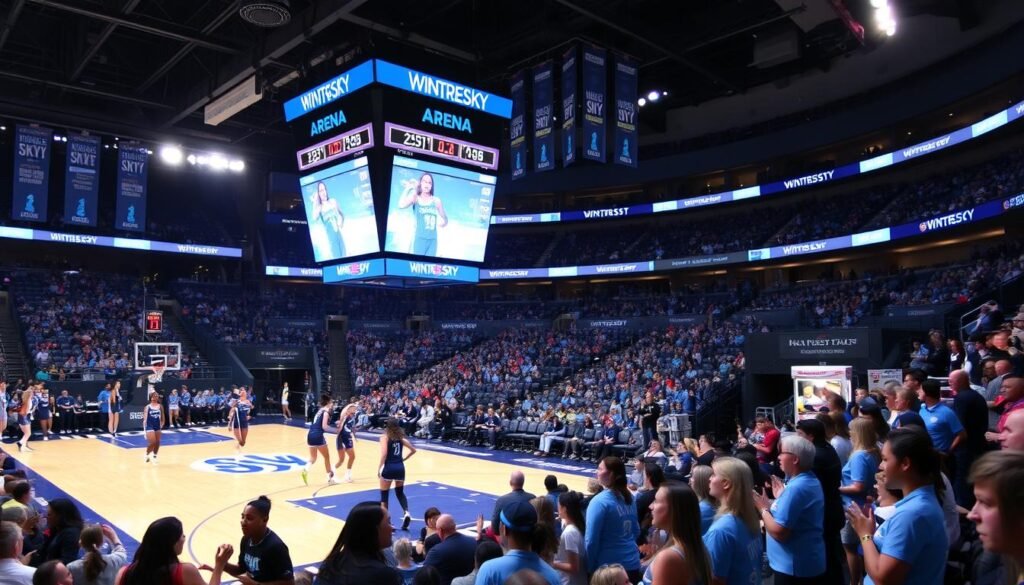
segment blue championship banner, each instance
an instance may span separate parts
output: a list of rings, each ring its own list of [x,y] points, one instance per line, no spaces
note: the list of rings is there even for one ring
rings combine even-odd
[[[563,166],[568,166],[576,161],[576,115],[577,77],[577,49],[575,46],[562,55],[562,67],[561,88],[563,121],[561,138],[562,148]]]
[[[148,155],[146,149],[135,146],[122,145],[119,150],[116,204],[116,212],[115,229],[133,231],[144,231],[146,226],[147,181],[148,163]]]
[[[525,96],[525,77],[524,72],[520,71],[513,76],[510,90],[512,103],[512,117],[510,121],[510,140],[511,174],[512,179],[522,178],[525,174],[526,167],[525,116],[526,109]]]
[[[616,120],[614,130],[613,163],[634,167],[637,167],[638,145],[637,114],[638,113],[637,90],[638,79],[636,63],[627,57],[616,54],[615,61],[615,92]]]
[[[69,136],[67,151],[67,159],[65,185],[65,200],[64,223],[68,224],[95,227],[97,223],[97,209],[100,163],[100,141],[99,137],[81,136]]]
[[[553,62],[549,60],[534,68],[532,72],[533,86],[533,102],[534,124],[533,137],[534,171],[548,171],[554,168],[555,155],[554,151],[553,114]]]
[[[47,218],[50,152],[53,139],[52,129],[17,125],[14,156],[12,204],[12,219],[40,222],[45,222]]]
[[[606,160],[605,152],[606,88],[606,50],[586,45],[583,49],[583,60],[582,71],[584,98],[583,125],[583,158],[602,162]]]

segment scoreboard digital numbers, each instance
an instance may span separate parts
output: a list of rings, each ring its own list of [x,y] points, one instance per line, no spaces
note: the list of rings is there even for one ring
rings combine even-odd
[[[482,145],[444,136],[421,130],[385,122],[385,145],[393,148],[407,150],[412,152],[493,170],[498,169],[498,161],[499,151]]]
[[[300,172],[322,165],[355,152],[373,147],[373,139],[372,124],[367,124],[331,138],[297,152],[298,168]]]

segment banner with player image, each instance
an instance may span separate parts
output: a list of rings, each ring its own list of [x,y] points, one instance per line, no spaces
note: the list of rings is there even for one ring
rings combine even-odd
[[[637,88],[638,80],[636,62],[626,56],[616,55],[615,60],[615,102],[616,120],[614,130],[614,143],[612,148],[614,164],[637,167],[638,143],[637,118],[638,109],[637,96]]]
[[[16,129],[14,156],[12,202],[12,219],[39,222],[45,222],[47,218],[50,154],[53,137],[53,129],[18,125]]]
[[[141,232],[146,230],[147,182],[149,156],[146,149],[133,145],[122,144],[119,148],[117,185],[116,196],[116,212],[115,229]]]
[[[510,137],[511,179],[519,179],[526,175],[526,146],[525,123],[526,102],[525,89],[525,73],[521,71],[513,76],[510,90],[512,103],[512,117],[510,121]]]
[[[385,251],[413,255],[476,262],[483,262],[496,181],[496,177],[438,164],[396,156],[393,163]]]
[[[605,152],[606,91],[606,51],[601,48],[586,45],[583,49],[583,57],[582,70],[584,97],[583,124],[583,158],[602,162],[606,160]]]
[[[361,157],[302,176],[299,180],[315,262],[327,262],[350,257],[379,252],[380,248],[372,194],[371,180],[366,157]]]
[[[68,136],[65,188],[65,203],[64,220],[65,224],[95,227],[97,223],[97,204],[98,198],[101,142],[98,137],[84,136]]]
[[[553,127],[553,99],[554,95],[553,80],[553,62],[549,60],[532,69],[533,91],[533,148],[534,170],[538,172],[553,170],[555,157],[554,149],[555,145]]]
[[[561,88],[563,120],[561,140],[562,148],[563,166],[569,166],[576,161],[576,108],[577,86],[577,48],[574,46],[562,55],[562,67]]]

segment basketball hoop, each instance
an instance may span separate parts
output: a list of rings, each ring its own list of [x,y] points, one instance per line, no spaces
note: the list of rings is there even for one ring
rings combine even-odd
[[[153,364],[152,369],[153,373],[148,376],[148,381],[150,385],[156,384],[162,381],[162,377],[166,367],[164,364],[158,364]]]

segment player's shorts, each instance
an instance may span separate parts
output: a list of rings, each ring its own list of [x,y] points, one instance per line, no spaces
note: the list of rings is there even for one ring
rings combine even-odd
[[[249,424],[247,418],[235,417],[232,421],[229,427],[233,429],[249,429]]]
[[[31,419],[28,415],[20,414],[18,416],[18,426],[27,426],[31,425]]]
[[[307,446],[313,447],[326,446],[326,441],[323,435],[307,435]]]
[[[347,435],[340,433],[337,436],[336,445],[339,450],[345,449],[345,450],[354,448],[354,439],[351,435]]]
[[[404,464],[391,464],[385,463],[385,465],[381,467],[380,474],[380,478],[389,481],[405,481],[405,469]]]
[[[414,241],[413,254],[427,256],[436,256],[437,246],[437,239],[416,238]]]

